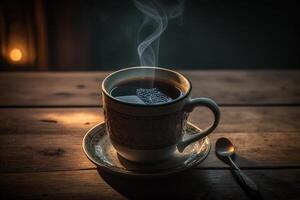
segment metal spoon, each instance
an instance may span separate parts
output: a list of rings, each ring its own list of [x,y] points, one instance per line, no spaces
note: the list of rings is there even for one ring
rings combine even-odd
[[[222,158],[225,158],[229,160],[231,166],[235,168],[238,176],[240,180],[244,185],[246,188],[253,192],[258,192],[258,188],[254,181],[250,179],[247,175],[245,175],[233,161],[231,157],[232,156],[233,156],[235,152],[235,148],[231,142],[226,138],[219,138],[216,143],[215,148],[216,153],[218,157],[222,160]]]

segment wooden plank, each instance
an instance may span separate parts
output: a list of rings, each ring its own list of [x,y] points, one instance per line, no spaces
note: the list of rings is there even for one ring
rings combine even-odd
[[[205,73],[197,71],[193,71],[183,72],[186,76],[190,78],[193,84],[193,96],[205,96],[210,97],[220,104],[238,105],[241,104],[249,105],[282,104],[300,104],[300,90],[297,86],[300,75],[300,71],[231,71],[226,70],[224,71],[208,71]]]
[[[49,109],[43,108],[28,109],[28,108],[23,109],[19,108],[15,109],[9,108],[11,109],[0,109],[0,134],[74,134],[76,133],[82,135],[90,128],[103,120],[103,112],[101,108],[53,108]],[[221,107],[221,121],[215,132],[283,132],[300,131],[300,123],[298,122],[300,118],[300,106],[295,107]],[[212,120],[212,116],[208,110],[203,108],[197,108],[191,115],[189,120],[201,128],[207,127]]]
[[[98,123],[104,121],[103,116],[103,112],[101,108],[62,108],[40,109],[15,109],[9,108],[11,109],[0,109],[0,134],[37,134],[41,135],[48,134],[60,135],[63,134],[78,134],[83,136],[87,130]]]
[[[94,168],[94,166],[85,156],[81,148],[82,139],[87,130],[104,119],[99,108],[53,109],[0,109],[0,172],[31,171],[43,171],[66,170]],[[235,107],[224,107],[222,110],[222,121],[218,130],[210,136],[213,145],[218,137],[228,137],[236,144],[238,153],[237,162],[240,166],[253,168],[260,167],[296,167],[300,166],[300,145],[299,124],[295,121],[289,119],[299,119],[300,108],[296,107],[288,108],[290,107],[244,107],[239,109]],[[227,167],[215,157],[213,148],[212,151],[208,158],[200,167],[205,168],[212,168]],[[202,121],[201,119],[195,118],[194,120]],[[273,124],[277,125],[275,128]]]
[[[0,155],[1,161],[0,168],[0,172],[28,172],[47,171],[64,170],[87,169],[96,167],[86,157],[83,152],[81,145],[84,132],[80,134],[75,133],[66,135],[64,134],[33,134],[17,135],[13,134],[9,135],[0,135]],[[236,145],[237,149],[236,163],[241,167],[250,168],[271,168],[294,167],[300,167],[300,132],[295,132],[285,133],[280,132],[276,133],[215,133],[210,136],[212,144],[212,150],[206,160],[198,168],[220,168],[228,167],[216,158],[214,150],[215,141],[220,137],[227,137]]]
[[[96,170],[86,171],[74,171],[58,172],[30,173],[16,173],[0,174],[0,195],[1,199],[75,199],[108,199],[115,200],[126,199],[124,197],[110,187],[98,174]]]
[[[221,107],[221,118],[220,123],[218,127],[214,132],[279,132],[300,131],[300,107],[279,107]],[[189,120],[196,125],[201,128],[205,128],[210,124],[213,119],[211,112],[204,108],[196,108],[195,111],[190,114]]]
[[[298,81],[300,76],[300,71],[234,71],[230,70],[222,71],[197,71],[187,70],[181,72],[191,79],[193,86],[193,97],[202,96],[210,97],[220,104],[239,105],[254,105],[277,104],[300,104],[300,93],[298,85]],[[103,79],[109,72],[68,72],[64,73],[58,72],[53,72],[49,73],[0,73],[0,91],[1,95],[0,102],[1,106],[90,106],[98,106],[101,102],[100,92],[101,90],[101,83]]]
[[[83,170],[79,171],[48,172],[38,173],[0,173],[0,190],[2,199],[91,199],[109,199],[113,200],[129,198],[138,199],[155,199],[159,198],[192,199],[236,199],[245,200],[250,198],[241,188],[229,170],[193,170],[173,176],[148,179],[136,179],[136,178],[120,176],[100,170],[101,178],[96,170]],[[291,170],[245,170],[244,172],[247,174],[259,185],[261,193],[261,199],[291,199],[299,199],[300,181],[300,169],[293,169]]]

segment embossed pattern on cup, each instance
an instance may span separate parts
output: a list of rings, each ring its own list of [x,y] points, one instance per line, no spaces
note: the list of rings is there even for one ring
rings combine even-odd
[[[134,115],[126,114],[116,111],[112,108],[106,107],[105,110],[105,116],[109,137],[116,142],[122,145],[125,145],[131,148],[138,149],[155,149],[173,145],[178,143],[179,139],[180,140],[186,125],[186,121],[188,113],[183,114],[183,111],[178,112],[170,114],[163,115],[147,116],[138,116]]]

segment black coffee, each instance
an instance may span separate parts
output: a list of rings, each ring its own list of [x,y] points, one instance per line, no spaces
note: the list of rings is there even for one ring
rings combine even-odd
[[[120,83],[116,87],[111,90],[111,95],[121,101],[132,103],[153,105],[154,104],[161,104],[169,102],[174,100],[183,95],[183,92],[171,83],[165,80],[156,79],[152,79],[131,79]]]

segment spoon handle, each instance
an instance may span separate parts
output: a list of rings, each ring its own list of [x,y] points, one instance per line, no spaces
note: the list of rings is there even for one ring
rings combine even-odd
[[[258,188],[255,182],[251,179],[239,169],[239,168],[233,161],[229,155],[228,158],[231,164],[236,170],[238,176],[242,183],[250,190],[254,192],[258,192]]]

